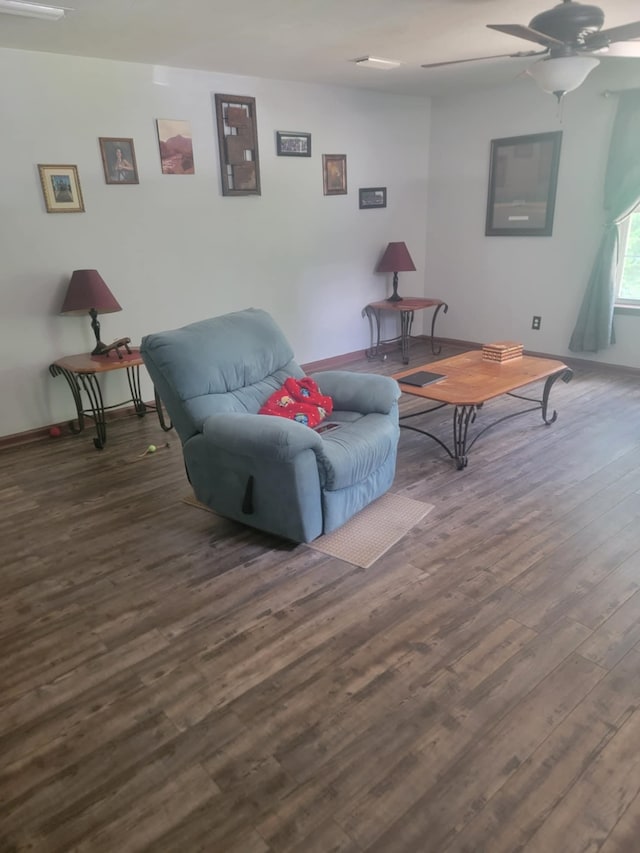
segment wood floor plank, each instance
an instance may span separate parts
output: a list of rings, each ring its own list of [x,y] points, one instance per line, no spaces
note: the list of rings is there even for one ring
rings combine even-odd
[[[552,812],[542,826],[523,848],[523,853],[542,853],[554,845],[567,853],[577,853],[589,848],[597,849],[603,845],[613,828],[638,796],[640,789],[640,711],[634,711],[613,738],[605,745],[596,758]],[[575,819],[576,814],[581,815],[578,823]]]
[[[504,786],[493,796],[479,813],[459,834],[446,849],[446,853],[509,853],[523,849],[524,845],[544,823],[549,815],[622,726],[640,700],[640,651],[634,650],[601,680],[585,698],[555,729],[531,756],[522,763]],[[577,823],[584,819],[581,811],[573,816]]]
[[[85,833],[81,841],[73,842],[76,853],[112,853],[116,845],[124,851],[135,851],[154,842],[169,828],[204,803],[208,803],[214,808],[218,789],[207,774],[196,764],[177,775],[165,779],[163,784],[155,784],[146,791],[144,797],[137,796],[136,779],[123,785],[118,792],[118,802],[110,804],[116,806],[106,822],[102,820],[99,826]],[[63,844],[58,849],[64,850],[69,841],[63,840]],[[95,811],[100,812],[102,804],[98,804]],[[51,834],[46,841],[49,845]]]
[[[580,648],[580,653],[584,656],[593,661],[609,668],[613,667],[626,653],[640,642],[640,592],[636,592],[623,603],[585,642]]]
[[[167,642],[155,628],[117,650],[100,653],[77,667],[73,673],[66,673],[49,682],[45,674],[45,681],[0,709],[0,734],[13,726],[20,725],[40,715],[45,711],[73,700],[73,698],[93,685],[102,684],[139,661],[151,656],[160,649],[167,647]]]
[[[640,795],[637,795],[624,812],[608,836],[607,839],[600,849],[601,853],[619,853],[627,850],[631,851],[638,846],[638,840],[640,837]]]
[[[424,756],[421,786],[414,785],[400,797],[402,786],[392,786],[389,791],[382,785],[382,793],[370,800],[359,798],[356,823],[348,805],[338,812],[338,822],[344,814],[344,826],[360,843],[380,851],[393,841],[400,850],[417,849],[423,835],[432,839],[436,850],[450,840],[444,831],[440,837],[435,828],[442,825],[443,815],[447,815],[446,832],[456,832],[457,822],[464,820],[465,809],[478,808],[493,785],[501,787],[505,777],[516,770],[520,762],[544,739],[546,731],[571,710],[571,701],[578,702],[581,697],[575,694],[577,684],[586,692],[604,675],[603,669],[593,666],[587,678],[579,657],[573,655],[557,669],[552,665],[548,676],[536,684],[535,666],[531,667],[532,679],[520,702],[509,701],[510,690],[502,688],[478,700],[469,711],[466,699],[421,738],[416,738],[414,748]],[[480,733],[487,729],[484,704],[492,704],[503,694],[503,720],[499,714],[489,736],[492,746],[486,747]],[[383,825],[380,803],[390,796],[394,797],[396,821]],[[487,682],[492,683],[505,678],[502,666],[492,677],[480,682],[480,688]],[[467,743],[461,742],[461,729],[477,735]],[[548,699],[552,693],[558,706],[555,712]],[[511,669],[515,676],[521,668]],[[526,734],[532,739],[527,746]],[[517,685],[518,677],[511,680]],[[525,653],[523,661],[530,659]],[[544,644],[534,640],[539,647]]]
[[[104,805],[108,806],[110,798],[105,796],[106,791],[117,791],[127,778],[131,775],[136,764],[147,765],[146,756],[161,744],[171,742],[175,736],[175,729],[162,714],[155,714],[137,723],[132,724],[129,729],[105,744],[101,744],[80,762],[76,762],[64,767],[50,779],[39,780],[32,775],[29,788],[7,804],[8,814],[3,822],[6,831],[16,831],[28,824],[41,844],[52,833],[53,827],[70,823],[72,828],[77,827],[84,810],[104,801]],[[149,779],[150,787],[166,775],[160,764],[155,764],[153,777]]]
[[[567,616],[595,630],[612,615],[630,598],[640,589],[639,555],[635,553],[609,574],[567,611]]]
[[[626,501],[616,507],[616,522],[608,537],[599,543],[593,541],[587,533],[583,533],[573,541],[567,542],[546,560],[536,564],[527,574],[527,584],[524,590],[517,580],[513,585],[522,595],[522,603],[516,614],[518,619],[530,627],[539,628],[556,620],[578,604],[594,586],[603,580],[626,560],[631,558],[640,566],[640,529],[637,524],[637,519],[640,514],[640,496],[635,496],[628,506]],[[560,559],[566,568],[561,578],[553,577],[549,566]],[[599,535],[605,536],[605,520]]]
[[[300,846],[307,853],[360,853],[361,849],[356,843],[334,823],[328,822],[322,828],[303,840]]]

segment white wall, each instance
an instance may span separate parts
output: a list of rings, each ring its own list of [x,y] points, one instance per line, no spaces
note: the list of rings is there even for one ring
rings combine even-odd
[[[64,379],[50,377],[46,367],[59,356],[91,350],[93,340],[88,318],[61,317],[58,313],[71,272],[79,268],[98,268],[124,310],[101,318],[104,342],[126,334],[136,343],[143,334],[249,306],[266,307],[283,327],[302,363],[364,348],[369,342],[368,322],[360,316],[364,304],[388,296],[391,282],[373,270],[389,240],[406,240],[418,269],[402,275],[401,290],[420,295],[424,287],[428,146],[430,105],[428,100],[217,74],[0,49],[0,126],[2,177],[0,247],[1,358],[0,363],[0,435],[13,434],[70,418],[75,411]],[[256,96],[262,191],[261,197],[226,198],[221,195],[213,93]],[[77,164],[86,208],[85,214],[46,214],[36,164]],[[194,137],[195,176],[161,175],[155,118],[189,119]],[[130,186],[105,185],[98,143],[99,136],[133,137],[141,184]],[[348,196],[323,197],[321,153],[346,153],[348,168]],[[311,131],[313,155],[309,160],[275,156],[275,130]],[[359,186],[388,186],[387,209],[358,211]],[[126,398],[124,377],[120,371],[106,378],[105,389],[110,403]]]
[[[438,319],[438,334],[463,340],[518,339],[531,350],[569,357],[568,343],[600,237],[602,186],[616,98],[602,98],[603,89],[640,85],[638,65],[618,60],[594,72],[580,89],[566,97],[562,111],[525,76],[500,89],[435,100],[382,95],[368,92],[0,49],[0,142],[2,178],[0,245],[0,436],[70,419],[74,409],[64,379],[49,377],[47,365],[61,355],[86,351],[94,346],[88,319],[61,317],[58,313],[72,269],[98,268],[125,310],[102,317],[103,341],[128,334],[136,343],[143,334],[252,305],[270,310],[287,333],[301,363],[365,348],[370,340],[361,307],[390,293],[390,278],[374,273],[375,263],[389,240],[406,240],[418,270],[400,275],[400,293],[439,296],[450,302],[449,314]],[[558,129],[564,131],[553,237],[544,238],[484,237],[490,139]],[[221,195],[213,100],[214,92],[256,96],[262,185],[261,197],[226,198]],[[77,164],[86,206],[84,214],[46,214],[36,164]],[[192,123],[196,175],[162,176],[154,119],[185,118]],[[140,181],[138,186],[105,185],[98,136],[134,137]],[[640,368],[639,317],[616,317],[617,345],[591,358]],[[349,194],[333,198],[322,195],[321,153],[347,153]],[[275,157],[275,130],[311,131],[313,158]],[[358,211],[358,186],[388,186],[387,210]],[[119,371],[104,382],[109,403],[126,397],[124,378]],[[530,330],[532,314],[542,315],[541,332]]]
[[[522,341],[527,349],[566,357],[579,357],[640,368],[640,316],[615,316],[617,344],[597,354],[569,352],[568,345],[602,233],[604,218],[602,209],[603,187],[610,137],[617,97],[603,97],[602,91],[640,85],[640,68],[631,77],[629,61],[613,60],[592,74],[581,88],[566,96],[560,110],[552,96],[542,93],[531,79],[525,76],[500,89],[432,101],[426,287],[449,301],[446,335],[455,339],[481,342],[508,339]],[[559,130],[563,133],[553,233],[550,237],[488,237],[484,236],[491,139]],[[531,330],[532,315],[542,316],[541,331]]]

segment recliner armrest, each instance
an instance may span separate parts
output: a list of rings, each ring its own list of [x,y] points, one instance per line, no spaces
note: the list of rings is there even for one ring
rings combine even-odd
[[[291,461],[304,450],[311,449],[315,452],[322,451],[323,442],[321,438],[313,429],[292,420],[275,416],[241,413],[224,413],[210,416],[203,424],[203,435],[208,442],[224,451],[249,456],[254,455],[283,462]]]
[[[377,374],[358,373],[353,371],[322,371],[310,375],[316,381],[322,393],[331,397],[335,410],[346,410],[368,414],[372,413],[389,414],[401,393],[398,383],[390,377]]]

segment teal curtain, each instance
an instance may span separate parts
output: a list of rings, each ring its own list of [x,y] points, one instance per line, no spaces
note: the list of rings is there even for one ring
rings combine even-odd
[[[640,90],[631,90],[620,95],[610,146],[604,193],[605,229],[587,286],[576,324],[569,345],[570,350],[576,352],[597,352],[615,342],[613,323],[618,247],[618,224],[624,221],[640,202]]]

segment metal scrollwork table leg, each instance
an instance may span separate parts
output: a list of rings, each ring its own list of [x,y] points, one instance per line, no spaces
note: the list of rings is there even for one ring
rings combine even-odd
[[[433,308],[434,312],[431,320],[430,341],[432,353],[437,356],[441,351],[441,346],[436,347],[434,341],[435,326],[437,318],[441,310],[446,314],[448,310],[448,305],[440,299],[426,299],[415,297],[408,297],[396,302],[383,301],[369,304],[362,309],[362,316],[367,318],[369,322],[370,338],[370,346],[365,352],[367,358],[372,359],[379,357],[386,358],[386,354],[381,350],[384,344],[400,343],[403,364],[409,364],[411,332],[416,310],[421,310],[425,308]],[[400,313],[400,335],[396,337],[387,339],[381,339],[381,315],[385,312]]]
[[[69,428],[75,435],[84,431],[87,417],[95,424],[96,434],[93,442],[96,449],[103,450],[107,440],[107,433],[105,411],[119,408],[131,402],[138,417],[143,417],[152,406],[147,406],[141,397],[140,364],[135,362],[135,353],[130,364],[118,364],[118,368],[125,368],[130,394],[130,399],[116,404],[105,406],[97,374],[87,367],[77,370],[71,369],[60,363],[53,363],[48,367],[52,377],[63,375],[71,391],[76,409],[76,419],[69,421]],[[172,430],[172,424],[165,421],[162,405],[158,395],[154,388],[155,398],[155,406],[161,428],[165,431]],[[88,404],[84,405],[83,394]]]

